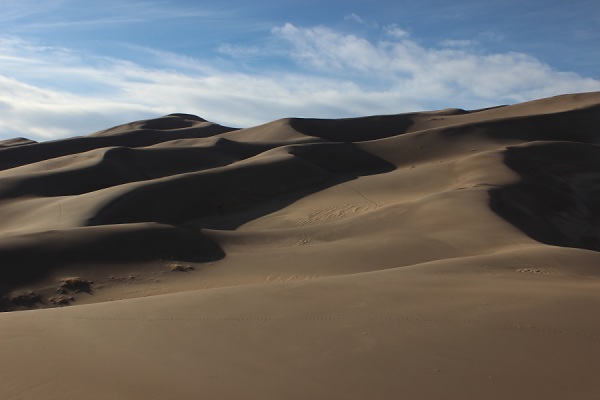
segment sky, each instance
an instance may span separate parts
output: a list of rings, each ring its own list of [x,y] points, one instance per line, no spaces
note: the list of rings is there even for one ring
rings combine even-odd
[[[47,140],[88,134],[111,126],[173,113],[189,113],[226,126],[248,127],[287,117],[339,118],[451,108],[475,109],[536,99],[566,93],[600,91],[600,2],[596,0],[505,0],[501,1],[393,0],[292,0],[151,1],[147,0],[0,0],[0,140],[14,137]]]

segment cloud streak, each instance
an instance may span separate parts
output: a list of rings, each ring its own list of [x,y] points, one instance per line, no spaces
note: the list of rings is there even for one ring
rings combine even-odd
[[[441,48],[427,48],[410,39],[407,32],[397,27],[393,30],[400,33],[374,43],[363,38],[337,32],[325,27],[299,28],[289,23],[277,28],[272,31],[292,45],[289,55],[300,64],[339,76],[351,77],[357,72],[383,77],[394,89],[404,89],[407,97],[419,99],[434,98],[438,96],[470,102],[478,101],[522,101],[570,91],[575,92],[600,89],[600,81],[580,76],[574,73],[557,71],[533,57],[520,53],[487,54],[477,52],[465,46],[456,46],[457,41],[446,41]],[[455,44],[454,48],[448,48],[448,44]]]
[[[347,34],[325,27],[302,27],[286,24],[272,29],[269,47],[242,47],[223,43],[210,58],[199,59],[152,49],[137,48],[132,53],[145,54],[144,66],[134,61],[80,53],[64,48],[37,45],[16,37],[0,38],[0,113],[0,139],[15,136],[46,139],[85,134],[117,124],[174,112],[192,113],[221,124],[244,127],[262,123],[286,116],[304,116],[330,118],[413,111],[423,109],[452,107],[475,108],[529,100],[563,93],[600,90],[600,81],[557,70],[526,54],[516,53],[487,54],[463,43],[448,41],[437,47],[425,47],[398,26],[384,27],[378,40]],[[277,58],[286,68],[261,65],[261,58]],[[247,61],[250,67],[239,68],[239,61]]]

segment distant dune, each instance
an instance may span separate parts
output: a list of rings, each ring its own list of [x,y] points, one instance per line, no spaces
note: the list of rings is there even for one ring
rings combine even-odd
[[[469,111],[456,109],[333,120],[289,118],[246,129],[224,127],[184,113],[119,126],[85,136],[39,143],[22,138],[0,141],[0,293],[3,312],[0,316],[0,399],[42,399],[72,397],[84,399],[599,399],[600,321],[596,314],[600,307],[600,92],[565,95],[514,105]]]

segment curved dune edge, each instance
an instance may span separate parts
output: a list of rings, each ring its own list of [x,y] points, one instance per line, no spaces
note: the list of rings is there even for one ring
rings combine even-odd
[[[34,144],[20,138],[0,150],[0,218],[0,255],[4,261],[0,271],[5,310],[54,306],[64,278],[72,276],[95,283],[87,294],[69,293],[69,302],[83,303],[194,289],[359,273],[494,253],[536,244],[600,250],[599,160],[600,93],[561,96],[510,106],[471,111],[454,109],[416,113],[335,120],[288,118],[248,129],[226,128],[188,114],[172,114],[158,119],[134,122],[81,137]],[[560,273],[582,275],[581,269],[560,264]],[[591,266],[583,275],[596,276],[599,270]],[[190,271],[182,276],[170,273],[170,269]]]
[[[43,399],[70,395],[85,399],[244,398],[451,399],[562,398],[595,399],[600,390],[596,372],[600,349],[600,323],[594,314],[600,304],[600,93],[584,93],[474,111],[456,109],[337,120],[287,118],[247,129],[226,128],[189,114],[174,114],[153,120],[135,122],[76,138],[34,144],[22,138],[0,142],[0,287],[5,313],[0,313],[0,398]]]

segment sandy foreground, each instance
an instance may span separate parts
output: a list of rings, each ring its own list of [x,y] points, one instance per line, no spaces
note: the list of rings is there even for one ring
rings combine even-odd
[[[127,124],[84,136],[40,143],[21,138],[0,142],[0,296],[0,399],[309,399],[599,399],[600,390],[600,93],[582,93],[475,111],[457,109],[335,120],[287,118],[244,130],[225,127],[181,113]]]

